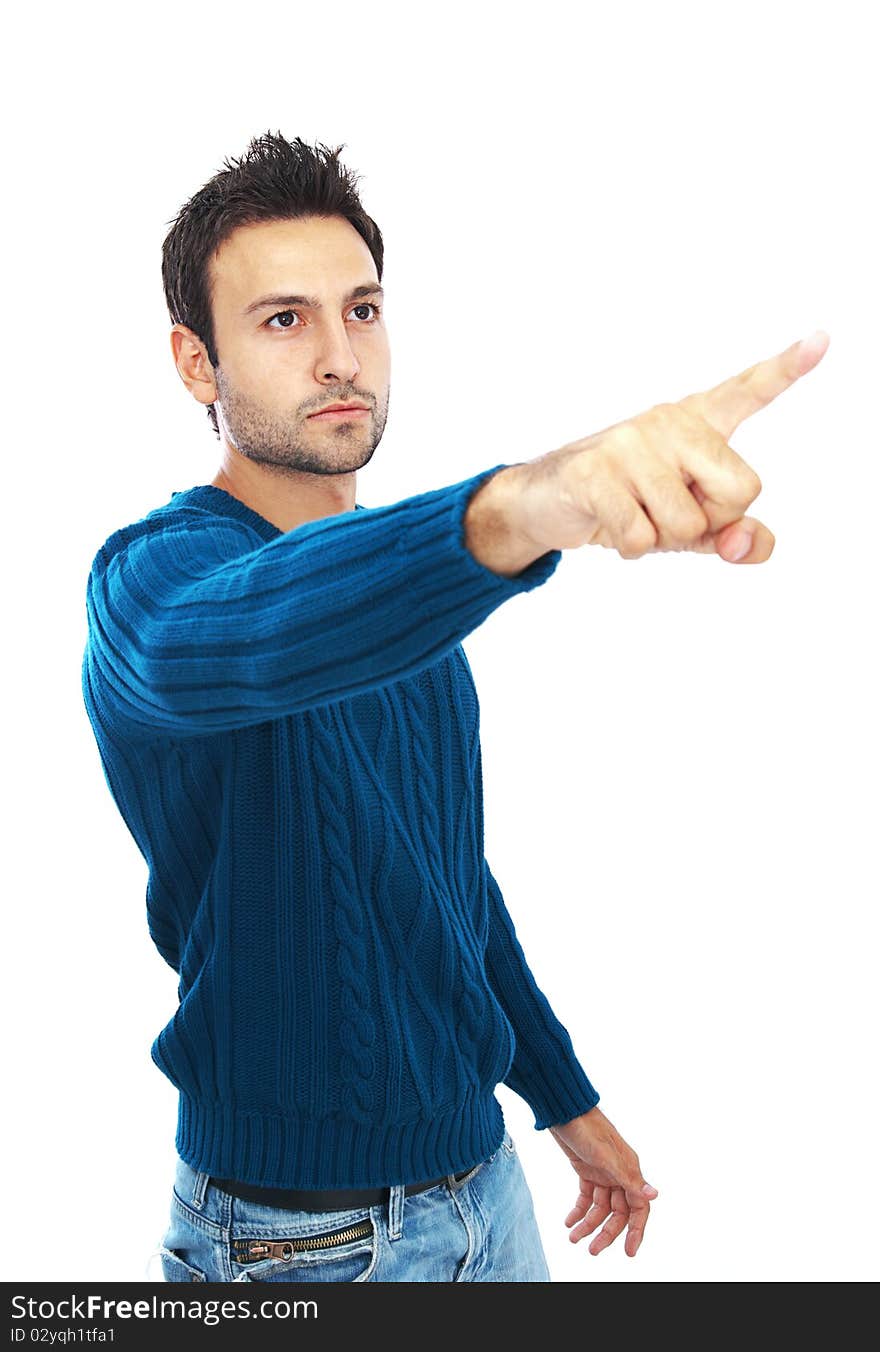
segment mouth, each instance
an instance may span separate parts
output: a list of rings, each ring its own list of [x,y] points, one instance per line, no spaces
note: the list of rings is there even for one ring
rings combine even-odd
[[[332,420],[336,421],[356,419],[366,417],[369,410],[359,405],[340,407],[323,410],[309,416],[310,420]]]

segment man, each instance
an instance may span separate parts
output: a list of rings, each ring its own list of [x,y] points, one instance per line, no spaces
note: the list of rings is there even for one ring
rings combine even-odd
[[[266,134],[183,207],[162,248],[175,367],[191,395],[206,407],[222,448],[218,474],[111,535],[94,558],[88,584],[83,693],[110,789],[149,866],[147,917],[154,944],[179,974],[179,1007],[152,1044],[152,1058],[180,1092],[171,1222],[158,1249],[167,1281],[549,1281],[531,1196],[493,1089],[502,1081],[525,1098],[579,1176],[579,1196],[565,1223],[598,1254],[625,1230],[625,1253],[636,1254],[656,1191],[644,1178],[636,1155],[597,1106],[598,1096],[529,968],[484,852],[479,705],[461,640],[503,602],[548,580],[566,548],[603,543],[630,559],[658,549],[689,549],[747,563],[767,560],[775,540],[763,524],[742,515],[762,485],[726,440],[735,427],[819,361],[828,336],[795,346],[708,392],[657,408],[526,463],[487,468],[469,479],[372,510],[356,504],[355,473],[370,461],[388,418],[390,359],[382,308],[383,241],[334,151]]]

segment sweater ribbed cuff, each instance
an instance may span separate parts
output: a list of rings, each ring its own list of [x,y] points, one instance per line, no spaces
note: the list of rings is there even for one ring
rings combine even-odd
[[[463,482],[462,490],[453,504],[453,524],[456,540],[470,561],[475,575],[483,580],[490,579],[502,584],[508,591],[512,586],[515,591],[527,591],[543,583],[552,575],[562,556],[561,550],[556,549],[548,551],[534,560],[511,579],[495,573],[475,558],[466,545],[464,519],[470,500],[485,481],[501,470],[511,467],[505,464],[499,464]]]
[[[588,1111],[599,1102],[599,1095],[571,1051],[567,1057],[531,1067],[527,1095],[519,1091],[527,1100],[535,1115],[535,1130],[541,1130],[553,1125],[560,1125]]]

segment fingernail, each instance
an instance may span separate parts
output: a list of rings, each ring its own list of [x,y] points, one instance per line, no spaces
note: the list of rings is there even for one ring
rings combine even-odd
[[[817,330],[812,334],[801,340],[797,348],[798,374],[803,374],[814,366],[817,360],[823,356],[830,339],[826,331]]]
[[[642,1192],[646,1194],[655,1193],[657,1192],[657,1189],[652,1185],[646,1182],[642,1188]]]
[[[819,329],[800,341],[800,347],[804,350],[813,346],[820,346],[829,336],[826,331]]]
[[[751,549],[753,542],[753,537],[747,531],[740,529],[733,533],[728,542],[729,548],[729,555],[732,560],[736,561],[744,557]]]

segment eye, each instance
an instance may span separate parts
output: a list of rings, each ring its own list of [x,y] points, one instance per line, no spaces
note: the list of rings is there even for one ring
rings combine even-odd
[[[381,308],[378,304],[371,302],[361,302],[353,307],[352,312],[365,309],[374,311],[374,318],[358,321],[362,324],[372,324],[376,323],[381,312]],[[284,310],[273,315],[265,323],[265,327],[278,327],[273,324],[274,320],[295,316],[299,319],[299,312],[292,310]],[[280,325],[280,329],[288,329],[302,326],[301,322],[297,324],[284,323]]]
[[[290,310],[275,313],[269,320],[266,321],[266,326],[268,327],[272,326],[274,320],[296,315],[298,319],[298,316],[297,312]],[[286,323],[280,326],[283,328],[289,328],[293,326]]]
[[[380,306],[371,302],[362,302],[352,308],[355,310],[372,309],[375,313],[375,319],[364,321],[368,323],[375,323],[380,313]]]

